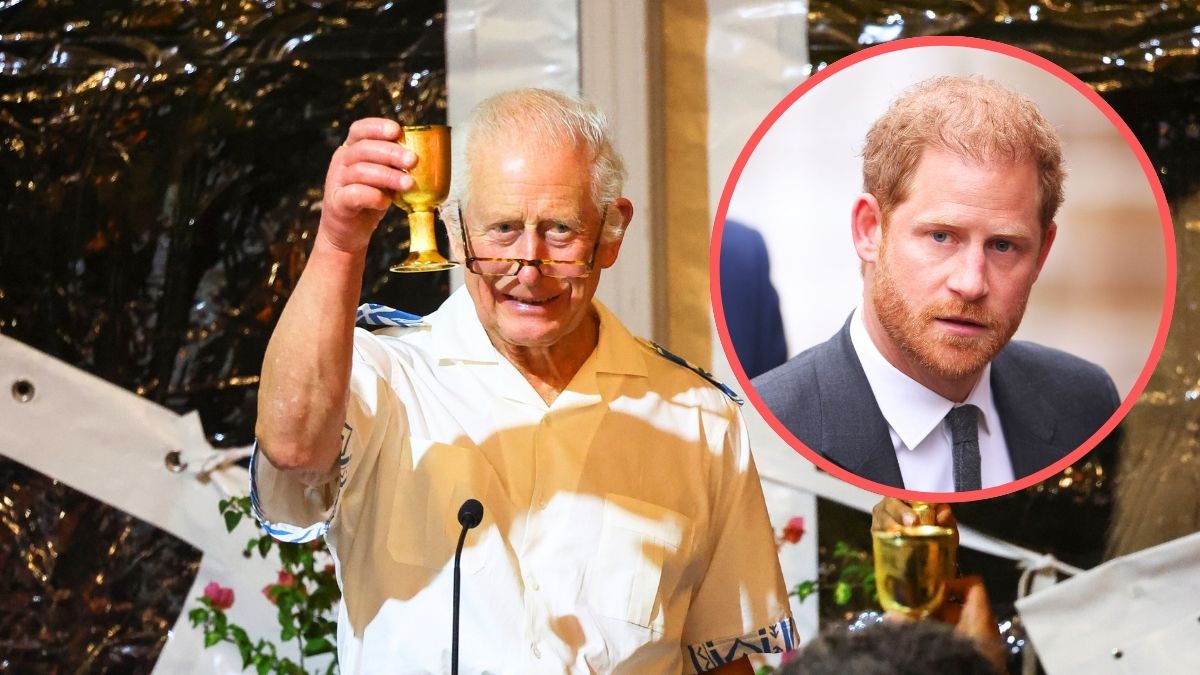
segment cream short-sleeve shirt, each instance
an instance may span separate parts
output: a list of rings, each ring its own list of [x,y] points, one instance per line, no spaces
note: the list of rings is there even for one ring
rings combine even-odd
[[[601,324],[598,346],[565,390],[548,407],[518,371],[491,346],[462,288],[419,326],[356,332],[350,399],[337,480],[321,488],[305,488],[258,456],[252,469],[252,498],[266,528],[281,539],[302,540],[326,535],[344,595],[339,616],[339,658],[342,673],[449,673],[453,556],[460,530],[456,513],[468,497],[484,505],[483,522],[467,534],[462,559],[460,666],[462,673],[701,673],[747,653],[784,651],[795,646],[795,633],[759,482],[738,408],[716,387],[637,340],[597,301]]]

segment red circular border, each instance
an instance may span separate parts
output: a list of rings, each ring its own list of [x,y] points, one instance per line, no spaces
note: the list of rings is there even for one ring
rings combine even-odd
[[[748,398],[774,431],[798,452],[827,472],[851,484],[875,493],[910,500],[960,502],[1002,496],[1050,478],[1081,458],[1109,434],[1129,412],[1146,386],[1161,356],[1172,317],[1176,291],[1177,269],[1175,236],[1166,198],[1149,158],[1130,129],[1110,105],[1088,86],[1066,70],[1044,58],[1013,46],[984,39],[963,37],[914,37],[871,47],[847,56],[811,76],[787,95],[758,126],[740,153],[726,182],[715,217],[710,245],[710,292],[716,324],[722,346],[737,378]],[[1103,113],[1122,136],[1140,163],[1155,197],[1164,236],[1167,278],[1163,308],[1154,346],[1134,386],[1112,417],[1079,447],[1057,462],[1033,474],[1002,485],[967,492],[927,492],[899,489],[866,479],[842,468],[810,449],[786,429],[758,396],[735,353],[726,325],[720,289],[719,256],[725,218],[733,191],[749,158],[767,132],[784,112],[804,94],[828,78],[864,60],[895,51],[933,46],[946,46],[979,49],[1017,58],[1052,74],[1084,96]]]

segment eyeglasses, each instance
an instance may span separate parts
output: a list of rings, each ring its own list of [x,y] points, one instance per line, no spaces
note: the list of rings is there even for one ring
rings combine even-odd
[[[462,216],[461,205],[456,204],[460,234],[463,242],[465,257],[465,267],[472,272],[484,276],[515,276],[525,266],[535,267],[544,276],[556,278],[583,278],[589,276],[593,269],[595,258],[603,233],[603,227],[606,220],[608,205],[603,208],[601,220],[601,230],[597,235],[589,259],[585,261],[578,260],[530,259],[513,258],[481,257],[475,256],[466,233],[466,226]]]

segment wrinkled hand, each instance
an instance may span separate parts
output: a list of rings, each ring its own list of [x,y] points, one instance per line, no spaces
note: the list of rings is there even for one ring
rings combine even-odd
[[[979,576],[967,576],[946,581],[946,597],[933,617],[953,626],[956,633],[972,640],[983,655],[997,668],[997,672],[1006,672],[1004,648],[996,621],[989,602],[986,590]]]
[[[401,126],[394,121],[381,118],[366,118],[353,123],[344,144],[335,151],[326,176],[321,220],[318,235],[338,250],[355,253],[365,251],[372,233],[391,204],[394,193],[413,188],[413,178],[406,172],[418,163],[415,153],[396,142],[401,133]]]
[[[1004,646],[981,576],[966,576],[946,581],[944,601],[929,618],[951,625],[955,633],[961,637],[971,640],[979,651],[995,668],[997,673],[1007,673]],[[887,621],[902,622],[915,621],[902,613],[889,612],[884,616]]]
[[[872,530],[893,530],[918,524],[917,515],[908,503],[893,497],[885,497],[872,509]],[[957,529],[956,520],[948,504],[929,504],[935,513],[935,525]]]

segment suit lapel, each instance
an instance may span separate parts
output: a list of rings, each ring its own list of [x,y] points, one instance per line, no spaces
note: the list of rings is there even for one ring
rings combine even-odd
[[[1053,442],[1056,423],[1052,414],[1053,403],[1044,399],[1043,393],[1031,385],[1034,379],[1024,372],[1022,366],[1006,349],[1002,351],[993,362],[992,373],[992,385],[994,401],[999,415],[1015,478],[1027,476],[1047,466],[1047,456],[1062,456],[1065,452],[1055,448]]]
[[[819,360],[816,365],[822,411],[821,454],[851,472],[875,482],[896,487],[903,487],[903,481],[887,423],[880,411],[864,371],[851,343],[848,320],[830,343],[832,358]]]

